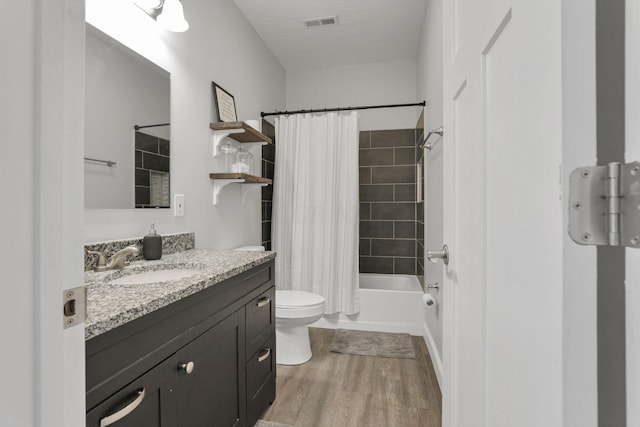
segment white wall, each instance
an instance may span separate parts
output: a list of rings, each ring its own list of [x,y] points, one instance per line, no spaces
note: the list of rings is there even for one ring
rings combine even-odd
[[[88,29],[86,41],[85,96],[85,157],[114,161],[118,163],[111,167],[104,164],[86,161],[84,165],[85,175],[85,208],[133,208],[135,204],[134,187],[134,149],[135,144],[134,125],[148,125],[170,122],[170,78],[168,73],[150,62],[93,29]],[[161,129],[168,134],[169,127],[143,129],[146,132]]]
[[[416,98],[416,64],[414,60],[400,60],[398,61],[365,64],[349,66],[307,69],[287,70],[286,83],[286,106],[288,110],[359,106],[389,104],[412,103],[422,101]],[[417,107],[368,110],[360,110],[359,130],[374,130],[414,128],[419,114]]]
[[[185,15],[191,27],[186,33],[170,33],[160,29],[155,23],[128,0],[86,0],[88,22],[171,73],[171,167],[172,171],[171,194],[185,194],[185,217],[172,217],[172,210],[86,210],[85,215],[85,241],[141,236],[147,231],[149,222],[156,222],[159,233],[190,231],[196,232],[197,247],[226,248],[247,244],[256,244],[261,241],[261,225],[260,190],[250,190],[245,204],[242,204],[241,185],[231,185],[223,189],[218,206],[212,206],[212,183],[207,176],[221,165],[210,156],[211,150],[209,124],[213,119],[213,109],[211,81],[216,82],[234,95],[239,120],[258,119],[260,112],[285,108],[285,74],[283,69],[233,3],[229,1],[192,0],[184,3]],[[254,155],[259,156],[259,149],[254,149]]]
[[[439,128],[443,123],[443,63],[442,0],[428,0],[422,34],[417,57],[417,90],[418,98],[428,100],[425,112],[425,133],[430,129]],[[425,175],[425,249],[435,250],[442,247],[443,239],[443,147],[446,142],[446,129],[443,139],[439,141],[435,135],[431,141],[436,142],[431,152],[426,150]],[[433,293],[438,303],[434,309],[425,310],[426,337],[437,374],[441,368],[442,352],[442,292]],[[425,261],[425,284],[439,282],[443,286],[443,270],[442,263],[435,264]]]

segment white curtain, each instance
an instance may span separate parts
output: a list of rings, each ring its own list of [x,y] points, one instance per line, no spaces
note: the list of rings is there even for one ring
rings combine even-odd
[[[273,249],[277,251],[276,266],[276,285],[278,289],[290,289],[310,292],[325,296],[327,313],[343,312],[347,314],[359,313],[358,245],[359,237],[358,116],[356,112],[345,113],[303,114],[279,117],[276,121],[276,152],[273,206]]]

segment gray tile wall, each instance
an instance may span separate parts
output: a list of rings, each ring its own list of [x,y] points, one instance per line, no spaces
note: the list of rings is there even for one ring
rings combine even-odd
[[[272,211],[273,189],[273,185],[262,187],[262,244],[267,250],[271,250],[271,225]],[[262,132],[273,140],[274,144],[262,146],[262,176],[273,180],[274,174],[275,150],[275,129],[273,125],[263,119],[262,124]]]
[[[150,196],[150,172],[155,171],[170,174],[170,141],[162,138],[152,136],[136,130],[135,135],[135,204],[136,208],[169,208],[169,205],[163,206],[151,205]]]
[[[415,166],[421,152],[416,146],[416,142],[421,140],[415,129],[400,130],[368,131],[360,132],[359,168],[360,186],[360,263],[360,272],[392,274],[423,274],[424,234],[424,202],[416,203]],[[273,186],[262,187],[262,245],[271,250],[271,229]],[[263,120],[262,127],[263,133],[273,139],[274,145],[267,145],[262,147],[262,176],[273,179],[275,157],[275,129],[271,124]]]
[[[416,129],[367,131],[360,132],[359,168],[360,186],[360,272],[367,273],[402,274],[416,274],[417,265],[416,256],[419,245],[416,240],[417,229],[415,176],[416,168]]]
[[[417,203],[416,208],[416,276],[424,276],[424,235],[425,219],[424,184],[422,190],[421,201]],[[423,171],[424,169],[423,149],[418,148],[418,142],[422,141],[424,137],[424,129],[416,129],[416,146],[415,150],[416,154],[416,159]]]

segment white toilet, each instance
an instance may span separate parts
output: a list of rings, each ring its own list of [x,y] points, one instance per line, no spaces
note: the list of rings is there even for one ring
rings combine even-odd
[[[276,290],[276,363],[286,365],[297,365],[307,362],[312,356],[309,337],[308,325],[316,321],[324,314],[325,306],[325,298],[319,295],[307,292],[288,290]]]
[[[276,363],[286,365],[297,365],[307,362],[312,356],[309,337],[308,325],[318,320],[324,314],[325,306],[325,300],[322,296],[308,292],[288,290],[276,290]],[[265,246],[245,246],[234,249],[240,251],[265,251]]]

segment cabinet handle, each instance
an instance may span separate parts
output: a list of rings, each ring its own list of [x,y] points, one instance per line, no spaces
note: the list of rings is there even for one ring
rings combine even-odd
[[[263,349],[261,353],[263,353],[262,354],[258,356],[257,360],[259,363],[262,362],[268,358],[269,358],[271,351],[271,349],[267,347],[268,348]]]
[[[193,372],[195,365],[193,361],[188,361],[190,362],[179,364],[179,369],[187,373],[185,374],[190,374]]]
[[[145,396],[145,389],[143,388],[137,392],[137,397],[130,403],[120,410],[100,420],[100,427],[106,427],[116,422],[125,417],[135,410],[142,402]]]
[[[269,304],[271,300],[270,299],[269,297],[263,297],[259,299],[257,303],[257,307],[263,307]]]

